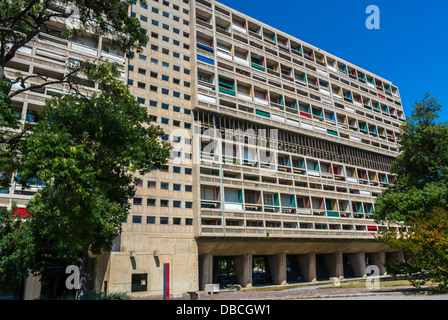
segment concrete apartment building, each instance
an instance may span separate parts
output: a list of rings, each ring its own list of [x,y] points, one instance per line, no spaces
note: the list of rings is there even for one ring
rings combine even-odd
[[[66,73],[66,63],[97,57],[115,60],[123,65],[122,81],[127,81],[132,94],[146,107],[156,125],[162,127],[174,147],[172,160],[162,169],[141,177],[131,212],[123,225],[123,231],[110,252],[96,258],[95,288],[109,292],[126,291],[134,295],[159,295],[163,293],[164,264],[170,264],[170,293],[180,293],[204,288],[205,284],[221,282],[216,269],[220,261],[233,261],[236,282],[245,287],[257,284],[253,276],[253,260],[264,261],[271,284],[282,284],[299,279],[306,282],[337,277],[363,276],[367,265],[376,265],[385,273],[381,264],[387,258],[401,259],[400,254],[375,241],[374,234],[382,228],[399,228],[376,224],[372,218],[375,199],[395,179],[388,171],[398,152],[396,141],[404,115],[398,88],[389,81],[215,1],[203,0],[148,0],[145,6],[136,1],[129,9],[129,14],[139,19],[150,40],[142,52],[129,61],[118,52],[103,52],[104,40],[94,41],[87,36],[79,41],[68,42],[57,35],[61,27],[56,24],[19,52],[7,71],[38,72],[56,78]],[[29,92],[17,96],[13,104],[23,121],[35,121],[44,99],[56,92],[63,92],[65,87],[51,87],[39,92]],[[21,186],[12,184],[9,190],[1,190],[1,206],[10,207],[13,201],[23,208],[33,193],[44,186],[38,184],[30,190],[22,190]],[[99,89],[86,84],[86,90],[94,91]]]

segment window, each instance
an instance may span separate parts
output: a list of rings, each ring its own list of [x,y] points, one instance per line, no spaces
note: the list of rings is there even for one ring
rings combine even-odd
[[[146,75],[146,69],[140,68],[138,68],[138,73],[142,75]]]
[[[146,85],[146,84],[142,82],[138,82],[138,88],[143,89],[145,89]]]
[[[139,54],[139,59],[143,61],[146,61],[146,56],[141,54]]]
[[[168,207],[169,205],[169,200],[162,199],[160,202],[160,206],[163,207]]]
[[[162,80],[167,81],[169,81],[169,76],[167,75],[162,75]]]
[[[193,225],[193,219],[190,218],[186,218],[185,220],[185,224],[188,225]]]
[[[167,223],[168,225],[168,217],[160,217],[160,224],[166,225]]]
[[[167,62],[162,62],[162,67],[169,68],[169,63]]]
[[[169,18],[169,13],[164,11],[163,12],[163,16]]]
[[[141,224],[142,222],[142,217],[140,216],[133,216],[132,221],[132,223]]]
[[[190,168],[185,168],[185,174],[190,175],[192,174],[192,169]]]
[[[193,202],[185,202],[185,208],[190,209],[193,207]]]
[[[162,109],[167,110],[169,110],[169,105],[164,103],[162,103]]]
[[[190,185],[185,185],[185,192],[192,192],[193,187]]]
[[[180,225],[181,223],[181,218],[173,218],[173,224],[176,225]]]
[[[162,36],[162,40],[166,42],[169,42],[169,37],[165,36]]]
[[[155,217],[153,216],[148,216],[147,219],[147,224],[155,224]]]
[[[174,106],[173,107],[173,111],[176,112],[180,112],[180,107]]]
[[[150,100],[149,105],[153,107],[157,107],[157,103],[158,105],[157,101]]]
[[[152,19],[151,23],[153,24],[151,25],[158,26],[159,24],[160,23],[156,20]]]
[[[137,101],[141,104],[145,104],[145,99],[140,97],[137,97]]]
[[[152,43],[151,48],[153,51],[158,51],[159,49],[157,45],[153,44]]]
[[[173,166],[173,173],[181,173],[181,167]]]
[[[148,22],[146,21],[148,20],[146,16],[140,15],[140,20],[144,22]]]
[[[153,71],[152,72],[151,70],[150,75],[152,78],[157,78],[158,77],[158,73]]]
[[[176,208],[180,208],[181,206],[181,201],[175,200],[173,202],[173,207]]]
[[[164,190],[168,190],[169,188],[169,183],[165,182],[161,182],[161,189]]]
[[[163,88],[162,89],[162,94],[167,95],[169,95],[169,89]]]
[[[152,7],[152,12],[158,14],[159,10],[158,8],[154,7]]]
[[[147,291],[147,275],[146,273],[144,274],[132,274],[132,279],[131,292],[140,292]]]
[[[169,25],[165,24],[162,24],[163,29],[168,30],[169,30]]]
[[[173,184],[173,190],[176,191],[181,191],[181,184]]]
[[[148,181],[147,183],[147,187],[150,188],[156,188],[156,181]]]
[[[156,200],[154,199],[147,199],[147,206],[156,206]]]
[[[151,64],[158,64],[158,60],[154,58],[151,58]]]
[[[168,55],[170,50],[169,49],[163,48],[162,51],[163,54],[167,54]]]
[[[142,205],[142,198],[134,198],[133,201],[133,205]]]

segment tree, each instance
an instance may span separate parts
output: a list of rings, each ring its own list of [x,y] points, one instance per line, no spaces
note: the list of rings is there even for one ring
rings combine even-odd
[[[9,210],[1,209],[0,214],[1,227],[0,228],[0,251],[1,255],[0,262],[0,291],[6,291],[12,288],[18,288],[29,274],[29,270],[28,266],[33,265],[32,260],[34,256],[34,251],[35,247],[31,244],[33,240],[29,229],[27,225],[30,217],[25,217],[18,219],[14,217]],[[17,290],[13,293],[18,296]]]
[[[88,1],[78,0],[12,0],[10,1],[0,1],[0,128],[6,127],[14,130],[0,130],[1,155],[0,160],[0,182],[3,187],[10,184],[19,153],[15,146],[26,134],[30,130],[30,126],[19,122],[11,107],[11,100],[20,94],[30,90],[35,90],[58,84],[67,84],[71,91],[79,93],[78,79],[84,76],[85,71],[84,64],[67,68],[67,73],[61,79],[36,73],[6,72],[5,68],[11,63],[19,49],[31,42],[42,32],[50,32],[49,24],[58,24],[64,28],[57,35],[68,40],[77,40],[83,33],[88,32],[98,38],[103,37],[109,39],[108,44],[110,48],[120,48],[129,56],[132,50],[140,51],[142,45],[148,41],[146,34],[142,31],[138,19],[128,15],[127,9],[131,4],[132,0],[92,0]]]
[[[92,96],[88,99],[74,95],[57,97],[48,101],[41,114],[41,119],[24,141],[20,145],[21,156],[18,173],[20,177],[18,181],[24,185],[36,179],[45,183],[46,187],[35,195],[27,206],[27,210],[33,217],[28,223],[36,249],[34,263],[29,269],[38,274],[46,267],[55,265],[62,266],[79,264],[84,281],[87,274],[85,267],[89,252],[96,254],[110,250],[113,241],[119,234],[130,207],[129,199],[133,198],[135,191],[133,180],[134,173],[145,174],[151,170],[160,168],[170,156],[170,145],[161,139],[163,132],[160,128],[149,125],[151,119],[144,108],[130,94],[125,86],[116,80],[118,71],[107,64],[91,70],[90,78],[101,82],[103,89],[101,94]]]
[[[414,217],[410,218],[407,223],[407,232],[401,231],[399,235],[392,233],[387,233],[383,235],[382,240],[391,247],[402,251],[406,253],[406,262],[389,261],[387,265],[388,271],[397,274],[404,274],[412,285],[419,288],[429,282],[437,290],[444,290],[448,289],[448,210],[440,208],[436,208],[425,214],[425,219],[421,219]]]
[[[127,8],[132,0],[82,1],[15,0],[0,2],[0,124],[8,129],[0,132],[0,179],[3,185],[8,185],[14,173],[18,172],[16,181],[25,186],[36,180],[47,186],[37,193],[27,205],[27,211],[32,216],[25,221],[11,218],[12,214],[3,212],[0,216],[0,282],[6,283],[10,274],[19,271],[11,283],[16,285],[28,275],[28,271],[39,276],[47,266],[65,266],[73,264],[80,266],[82,285],[80,296],[86,293],[86,261],[89,253],[99,253],[110,250],[113,241],[121,231],[121,225],[131,207],[129,201],[134,195],[133,177],[135,173],[144,174],[153,169],[157,169],[169,159],[171,146],[160,138],[163,134],[161,129],[150,124],[151,120],[146,110],[130,93],[124,84],[117,80],[119,73],[117,64],[97,60],[68,65],[65,77],[56,79],[38,74],[7,73],[5,69],[18,50],[38,35],[42,31],[46,32],[48,21],[58,21],[68,27],[59,35],[68,39],[77,39],[85,30],[98,37],[106,37],[110,47],[123,49],[129,55],[134,50],[139,51],[142,44],[148,40],[137,19],[128,16]],[[39,121],[31,127],[19,123],[11,107],[11,102],[18,94],[58,83],[68,84],[70,90],[47,101],[40,114]],[[87,96],[78,80],[83,77],[97,84],[102,92]]]
[[[448,124],[437,121],[439,112],[441,108],[436,99],[426,94],[423,100],[415,104],[411,117],[403,123],[400,137],[398,139],[400,153],[392,164],[391,172],[397,175],[397,181],[376,200],[375,209],[375,220],[380,221],[385,220],[399,222],[406,222],[408,218],[424,215],[435,207],[448,208]]]
[[[388,262],[388,270],[397,273],[404,273],[414,286],[419,286],[430,279],[440,282],[439,288],[447,288],[448,280],[448,213],[448,123],[438,122],[438,112],[442,109],[436,99],[426,94],[423,100],[415,104],[411,117],[403,123],[401,135],[398,140],[400,153],[391,167],[391,172],[397,175],[396,183],[388,188],[376,201],[374,215],[378,223],[386,221],[402,224],[403,230],[398,234],[390,230],[379,233],[378,239],[396,249],[402,250],[405,256],[405,262]]]

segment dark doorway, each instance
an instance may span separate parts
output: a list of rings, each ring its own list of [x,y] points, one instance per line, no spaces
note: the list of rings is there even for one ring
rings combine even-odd
[[[237,279],[235,269],[235,265],[233,257],[214,257],[214,274],[213,278],[214,282],[219,284],[221,289],[229,288],[229,286],[237,283]]]
[[[316,277],[318,281],[328,280],[330,277],[330,273],[327,267],[325,262],[324,255],[320,254],[316,254]]]
[[[344,278],[354,278],[355,276],[353,272],[352,265],[351,267],[349,256],[348,254],[343,254],[343,270]]]
[[[132,274],[132,283],[131,292],[140,292],[147,291],[147,275],[146,273],[144,274]]]
[[[267,262],[267,258],[264,256],[254,256],[253,258],[252,271],[252,275],[253,285],[268,285],[273,283],[270,270],[269,265]]]
[[[287,282],[290,283],[295,283],[302,282],[303,280],[298,261],[296,255],[288,255],[286,256],[287,268]]]

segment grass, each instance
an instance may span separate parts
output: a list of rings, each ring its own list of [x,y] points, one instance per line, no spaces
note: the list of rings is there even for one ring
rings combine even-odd
[[[411,286],[411,283],[407,280],[398,280],[380,279],[379,283],[380,287],[384,287],[403,286]],[[321,289],[336,289],[357,288],[365,288],[366,286],[366,280],[362,280],[352,283],[342,284],[339,286],[333,286],[318,288]],[[374,284],[372,281],[372,285]]]

